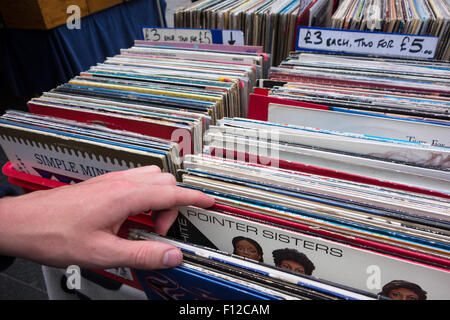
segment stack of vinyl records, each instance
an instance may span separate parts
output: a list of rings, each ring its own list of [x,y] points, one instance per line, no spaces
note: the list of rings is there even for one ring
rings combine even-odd
[[[277,65],[294,49],[297,30],[299,25],[308,26],[326,27],[330,25],[334,1],[330,0],[288,0],[278,1],[268,0],[264,1],[258,0],[245,1],[233,0],[224,1],[212,0],[203,0],[178,9],[174,14],[175,27],[182,28],[222,29],[243,30],[245,44],[263,46],[264,52],[272,54],[272,64]]]
[[[332,27],[340,29],[367,30],[383,32],[435,36],[440,38],[436,53],[435,59],[446,60],[450,60],[450,3],[445,0],[356,0],[341,0],[338,8],[332,18]]]
[[[274,123],[241,119],[226,119],[219,120],[220,126],[211,127],[205,138],[207,143],[207,153],[215,155],[221,153],[223,157],[227,157],[231,154],[232,158],[253,159],[258,163],[263,163],[265,159],[269,164],[286,168],[293,168],[297,165],[326,168],[330,172],[343,172],[375,180],[388,181],[407,186],[427,189],[446,194],[450,193],[450,148],[441,147],[418,143],[392,138],[387,133],[383,136],[368,135],[342,132],[316,127],[312,128],[289,125],[281,126]],[[323,119],[321,127],[325,127],[328,119]],[[354,123],[359,120],[354,118]],[[449,132],[448,125],[445,129]]]
[[[28,103],[31,113],[9,111],[0,117],[0,142],[14,168],[24,173],[69,184],[75,183],[109,172],[146,165],[155,165],[176,175],[180,186],[202,191],[216,198],[212,208],[180,207],[177,222],[170,231],[170,238],[151,234],[152,226],[134,221],[121,231],[121,236],[137,240],[156,240],[173,244],[183,249],[184,259],[180,268],[135,272],[150,299],[372,299],[383,298],[416,300],[449,299],[450,267],[450,142],[449,138],[450,68],[445,63],[294,52],[278,67],[270,69],[270,79],[263,79],[266,56],[256,47],[240,53],[226,45],[158,44],[138,41],[135,45]]]
[[[349,56],[295,53],[279,67],[271,69],[271,79],[260,79],[258,88],[250,95],[249,118],[223,118],[210,128],[204,138],[205,146],[203,155],[187,155],[178,176],[181,186],[202,191],[215,197],[216,205],[210,209],[182,208],[172,235],[179,240],[216,249],[320,281],[324,281],[374,295],[395,299],[449,299],[448,286],[450,279],[450,148],[448,65],[441,63],[368,58]]]
[[[166,171],[175,172],[184,155],[201,152],[204,132],[219,119],[225,116],[247,116],[248,95],[255,85],[256,79],[263,76],[267,55],[247,52],[261,52],[260,48],[244,47],[245,52],[223,45],[187,47],[175,44],[165,45],[137,41],[132,48],[122,50],[120,54],[94,66],[68,82],[28,102],[31,113],[8,112],[1,119],[1,143],[15,169],[42,177],[51,177],[63,182],[83,180],[106,172],[149,164],[156,164]],[[109,157],[107,150],[126,148],[132,153],[147,153],[153,160],[145,160],[137,157],[132,161],[125,156]],[[101,144],[106,148],[104,153],[96,153],[96,148],[86,145]],[[31,133],[25,140],[26,132]]]
[[[305,138],[297,141],[287,139],[283,142],[297,144],[310,150],[303,155],[305,163],[369,177],[449,194],[448,159],[447,151],[450,146],[449,133],[450,90],[449,85],[450,68],[445,63],[306,53],[297,52],[293,54],[278,67],[271,69],[271,79],[260,79],[260,87],[250,96],[249,119],[270,121],[274,130],[302,129]],[[358,156],[354,167],[347,162],[353,156]],[[268,131],[270,127],[263,127],[264,123],[252,124]],[[338,150],[339,155],[324,154]],[[380,149],[374,145],[379,143],[385,145]],[[314,160],[308,158],[314,154],[319,157]],[[389,165],[375,161],[391,161]],[[429,150],[426,155],[420,155],[425,149]],[[355,138],[363,142],[359,147]],[[406,151],[410,147],[419,149]],[[391,172],[382,174],[385,169]]]
[[[15,111],[7,111],[0,119],[0,142],[5,153],[13,166],[17,171],[67,184],[72,184],[113,171],[120,171],[146,165],[155,165],[167,172],[175,172],[180,167],[179,150],[178,144],[169,140],[160,139],[126,131],[109,129],[101,125],[86,124],[60,118],[50,117]]]
[[[424,159],[449,159],[449,149],[394,139],[335,132],[277,124],[246,119],[221,119],[216,127],[210,129],[206,138],[208,142],[204,155],[187,155],[179,174],[180,186],[202,191],[215,197],[217,203],[210,209],[181,207],[178,223],[173,232],[177,239],[241,256],[304,276],[308,279],[319,279],[365,292],[394,299],[449,299],[448,284],[450,280],[450,183],[448,163],[423,163]]]
[[[164,237],[142,229],[138,228],[129,230],[128,238],[134,240],[148,240],[164,242],[179,247],[183,253],[183,261],[179,267],[170,269],[152,271],[146,270],[138,270],[134,271],[144,291],[150,300],[313,300],[366,300],[383,299],[381,295],[371,294],[365,291],[341,285],[286,269],[282,269],[239,254],[231,254],[206,246],[183,242],[174,238]],[[247,304],[244,308],[248,314],[272,314],[270,307],[266,305]],[[209,212],[197,211],[197,208],[183,208],[185,214],[186,210],[194,214],[199,214],[207,219]],[[234,241],[238,249],[247,242],[246,237],[238,237]],[[235,223],[231,220],[221,220],[225,223]],[[282,249],[277,256],[283,256]],[[224,310],[226,314],[234,310]]]
[[[394,115],[403,119],[418,120],[435,119],[434,122],[449,120],[450,94],[450,69],[447,63],[381,58],[361,57],[351,56],[298,52],[292,54],[277,67],[271,68],[269,80],[260,80],[260,86],[269,88],[268,96],[301,102],[310,103],[340,112],[352,112],[363,111],[367,115]],[[255,105],[250,101],[250,117],[256,119],[264,108]],[[275,120],[270,114],[270,119],[260,119],[279,121],[287,123],[300,124],[294,121],[301,119],[286,118]]]

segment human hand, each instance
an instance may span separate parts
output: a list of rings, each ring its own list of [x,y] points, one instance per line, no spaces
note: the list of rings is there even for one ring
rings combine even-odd
[[[151,209],[156,232],[165,235],[177,216],[178,212],[177,206],[192,205],[205,208],[213,205],[215,199],[200,192],[176,186],[176,181],[173,175],[161,172],[157,166],[147,166],[119,172],[112,172],[77,184],[44,191],[38,191],[17,197],[0,198],[0,254],[26,258],[46,265],[63,268],[72,265],[93,269],[104,269],[114,267],[129,267],[141,269],[162,269],[176,266],[181,263],[182,255],[180,250],[168,244],[150,241],[133,241],[120,238],[116,235],[125,220],[129,217]]]

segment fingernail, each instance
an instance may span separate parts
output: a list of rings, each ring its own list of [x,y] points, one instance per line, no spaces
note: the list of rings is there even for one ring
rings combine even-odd
[[[178,266],[181,262],[183,257],[181,251],[178,249],[170,249],[164,253],[163,260],[163,264],[167,267],[174,267]]]

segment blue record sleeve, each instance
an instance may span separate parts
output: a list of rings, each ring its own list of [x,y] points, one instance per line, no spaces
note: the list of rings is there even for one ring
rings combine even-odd
[[[151,300],[280,300],[280,298],[248,288],[238,284],[211,276],[188,268],[183,266],[180,266],[175,268],[151,271],[135,270],[136,275],[147,296]]]

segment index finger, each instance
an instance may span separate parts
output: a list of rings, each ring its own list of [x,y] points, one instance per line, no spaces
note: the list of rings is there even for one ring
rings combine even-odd
[[[124,198],[120,201],[122,205],[126,205],[130,214],[138,214],[145,211],[152,210],[158,211],[168,209],[179,206],[194,206],[204,208],[212,206],[215,202],[214,198],[199,191],[172,185],[155,185],[151,186],[144,184],[140,184],[128,192],[122,194]]]
[[[156,210],[160,210],[172,208],[178,206],[194,206],[203,208],[207,208],[213,205],[215,201],[213,197],[206,194],[197,190],[190,189],[177,186],[168,186],[157,186],[159,189],[159,197],[155,197],[151,199],[151,209]]]

